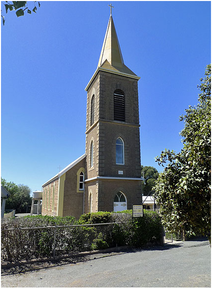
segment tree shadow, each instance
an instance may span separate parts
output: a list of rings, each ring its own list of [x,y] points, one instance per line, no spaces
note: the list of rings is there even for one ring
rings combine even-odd
[[[1,275],[3,276],[7,275],[22,274],[27,272],[38,271],[42,269],[46,269],[65,265],[70,264],[74,264],[87,261],[87,257],[85,256],[81,256],[77,255],[75,256],[59,257],[54,259],[36,260],[26,262],[22,262],[3,264],[1,267]]]
[[[91,260],[98,259],[115,256],[115,255],[122,254],[134,253],[144,251],[159,251],[157,250],[163,251],[181,247],[181,245],[172,243],[167,243],[162,246],[157,245],[153,246],[147,246],[139,248],[127,247],[126,246],[122,247],[118,247],[102,250],[90,252],[86,252],[74,255],[63,256],[59,257],[47,259],[34,260],[22,262],[2,264],[1,269],[2,276],[18,274],[23,274],[28,272],[37,271],[50,268],[57,267],[69,264],[76,264],[80,262],[85,262]]]

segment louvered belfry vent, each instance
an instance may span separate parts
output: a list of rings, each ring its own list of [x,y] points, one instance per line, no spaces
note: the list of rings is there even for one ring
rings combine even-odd
[[[116,90],[114,93],[114,120],[119,121],[125,122],[125,96],[123,91],[121,90]]]

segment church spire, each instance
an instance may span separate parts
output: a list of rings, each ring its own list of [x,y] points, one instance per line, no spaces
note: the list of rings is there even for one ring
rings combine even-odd
[[[102,48],[98,64],[98,67],[100,67],[105,63],[103,62],[108,61],[111,66],[114,66],[123,67],[124,63],[120,47],[119,43],[114,24],[113,19],[111,14],[110,16],[106,32]]]
[[[112,10],[113,6],[109,4],[110,8],[110,16],[105,36],[102,48],[99,59],[98,65],[96,70],[94,74],[85,89],[87,91],[90,86],[90,85],[95,77],[99,71],[103,71],[128,77],[133,78],[139,80],[137,79],[141,79],[125,65],[124,62],[119,43],[112,16]]]
[[[100,55],[98,64],[97,68],[100,68],[108,70],[111,72],[116,73],[114,72],[120,73],[129,74],[127,75],[139,78],[124,64],[124,62],[122,54],[117,35],[112,15],[112,9],[113,7],[110,3],[110,16],[105,36],[102,48]]]

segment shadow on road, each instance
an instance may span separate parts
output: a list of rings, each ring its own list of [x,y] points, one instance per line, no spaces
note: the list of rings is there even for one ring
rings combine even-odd
[[[115,248],[111,248],[107,250],[103,250],[95,252],[80,253],[80,254],[72,256],[59,257],[56,259],[34,260],[32,261],[7,264],[2,264],[2,276],[7,275],[18,274],[46,269],[54,267],[61,266],[69,264],[76,264],[80,262],[85,262],[91,260],[109,257],[122,254],[135,253],[145,251],[164,251],[182,247],[182,243],[177,244],[175,243],[166,243],[162,246],[150,246],[139,248],[121,247]]]
[[[43,269],[47,269],[49,268],[61,266],[69,264],[74,264],[87,261],[87,258],[84,256],[70,256],[72,257],[68,257],[48,260],[36,260],[25,262],[21,262],[14,264],[10,264],[2,265],[1,268],[1,275],[3,276],[8,275],[19,274],[28,272],[37,271]]]

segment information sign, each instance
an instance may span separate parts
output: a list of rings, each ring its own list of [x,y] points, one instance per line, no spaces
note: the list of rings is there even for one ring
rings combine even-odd
[[[143,217],[143,205],[133,205],[133,217]]]

